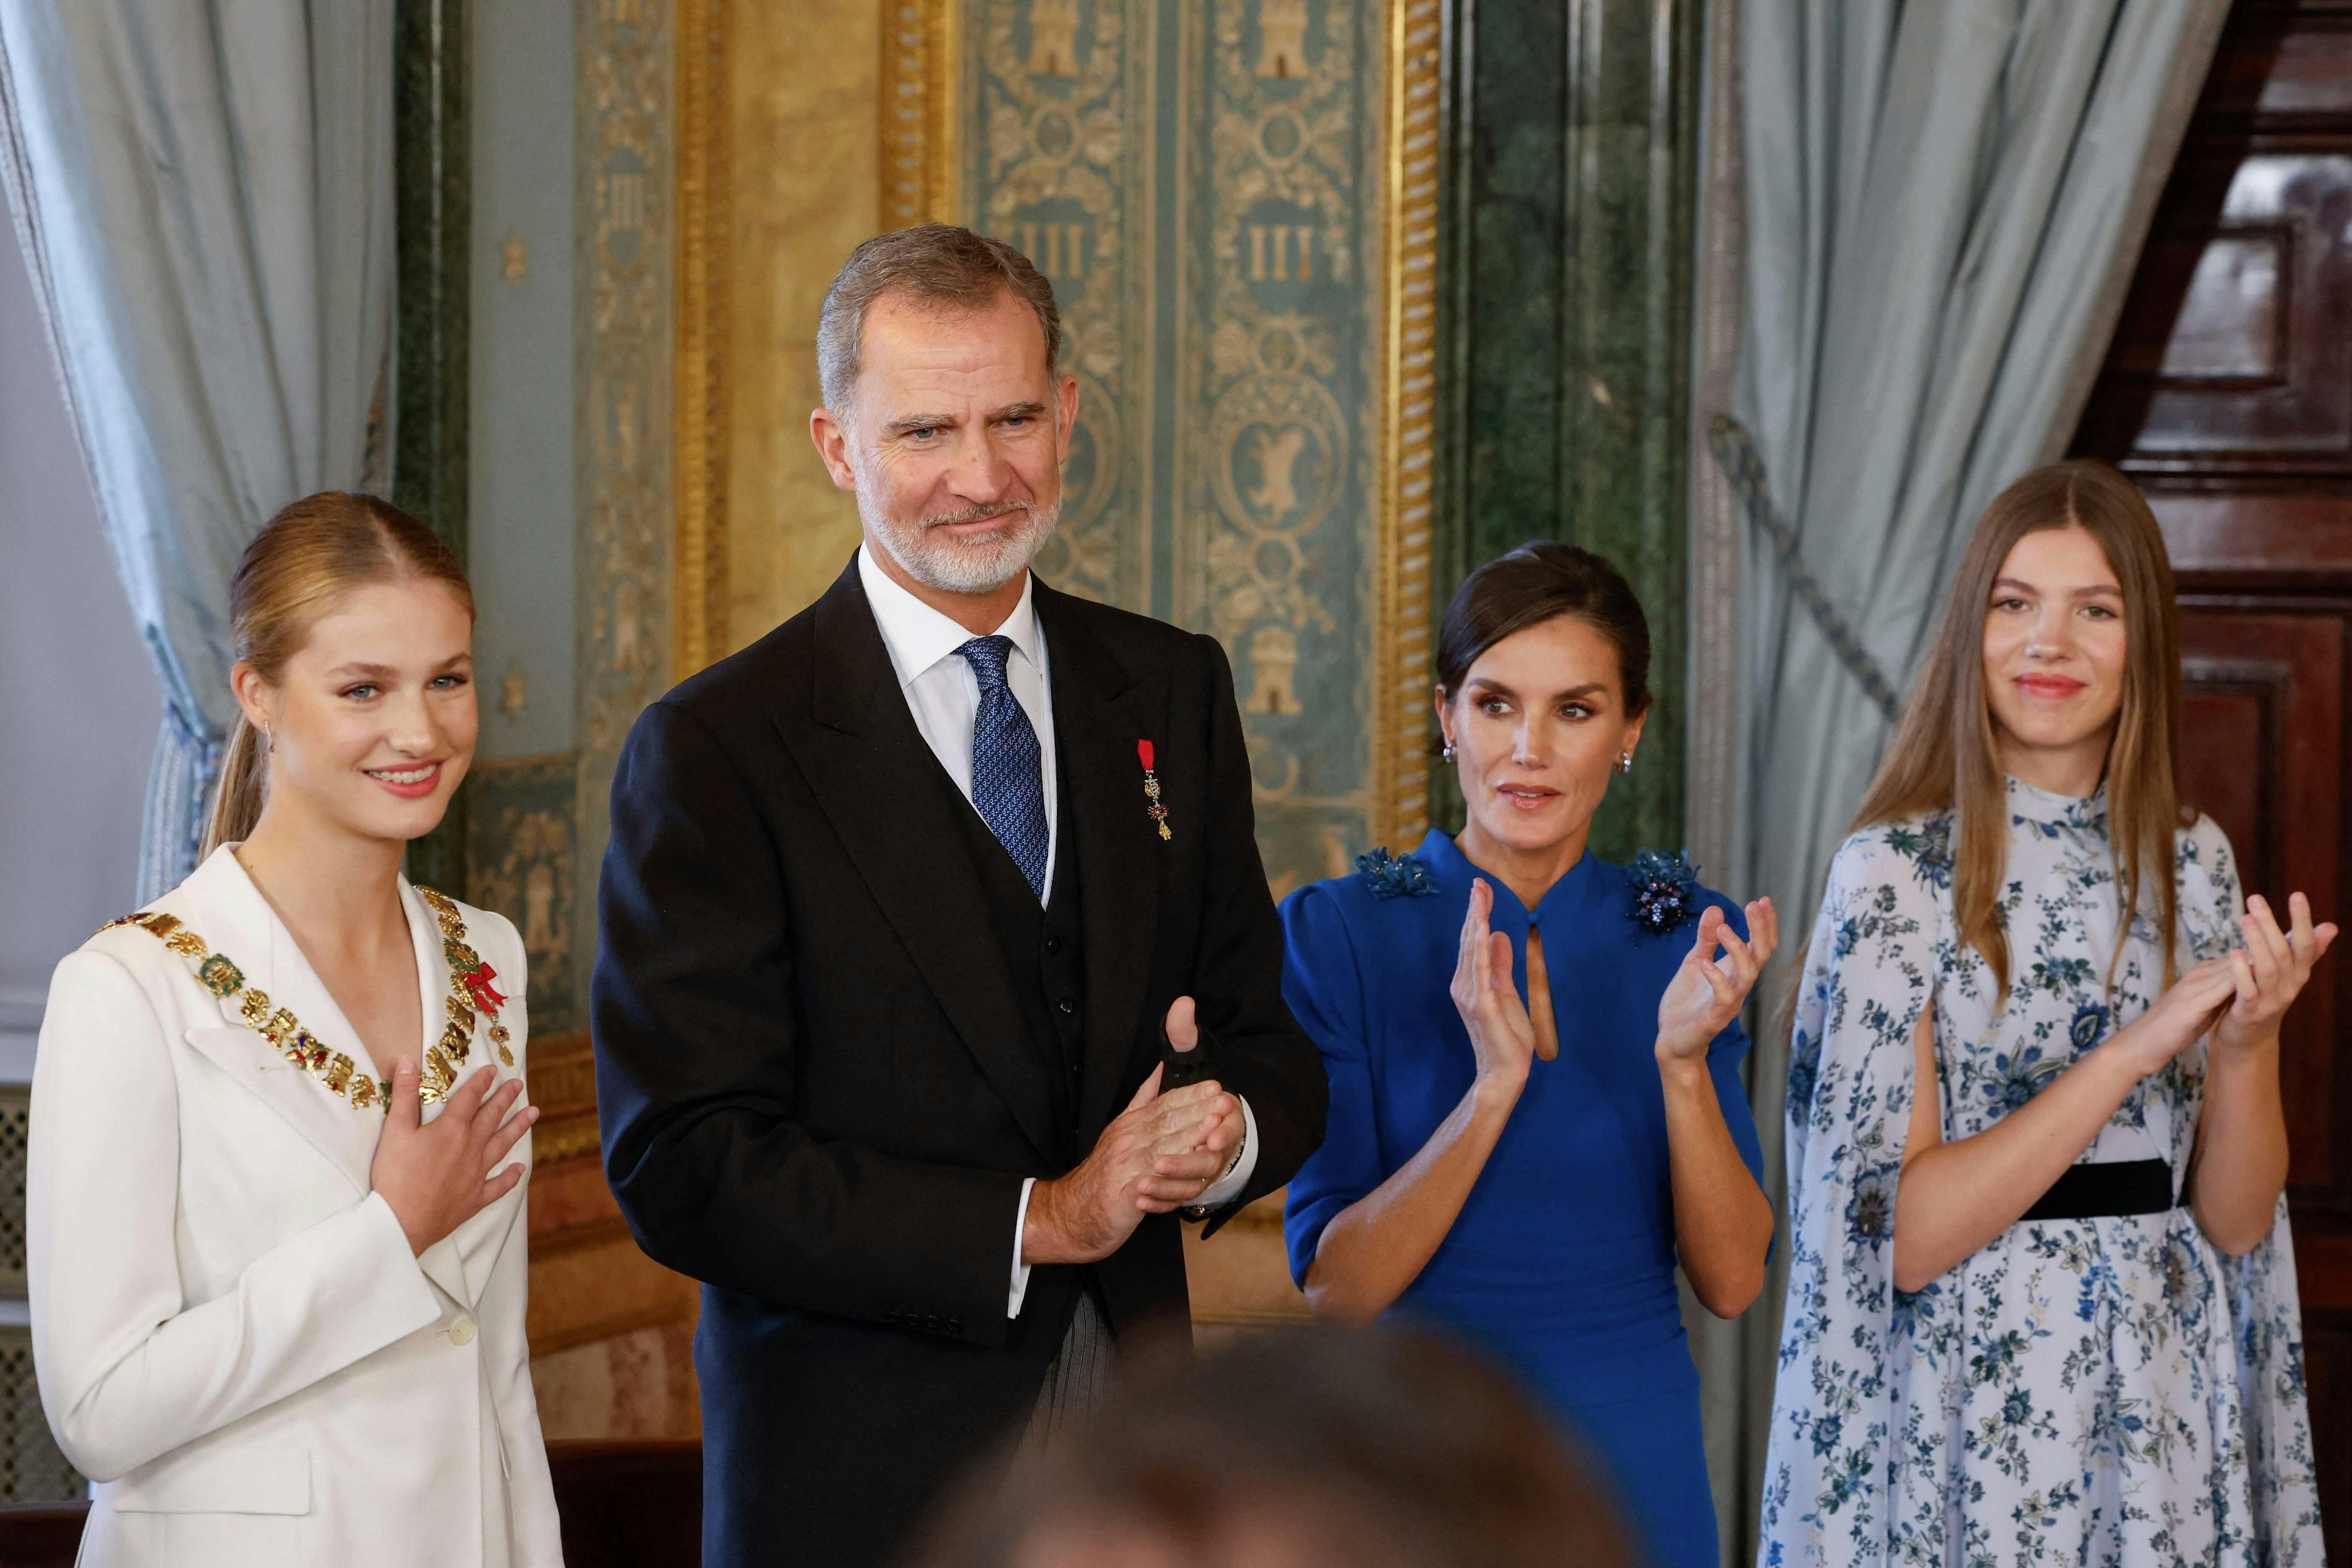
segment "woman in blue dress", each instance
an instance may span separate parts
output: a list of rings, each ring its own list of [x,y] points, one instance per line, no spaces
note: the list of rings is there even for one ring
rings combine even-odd
[[[1713,1568],[1717,1543],[1700,1431],[1697,1379],[1680,1321],[1675,1271],[1679,1261],[1703,1304],[1727,1318],[1745,1310],[1760,1290],[1774,1223],[1738,1066],[1748,1043],[1737,1016],[1777,936],[1769,900],[1739,910],[1695,884],[1684,858],[1643,852],[1632,873],[1586,853],[1592,819],[1613,773],[1630,771],[1649,705],[1647,625],[1626,582],[1597,555],[1559,543],[1517,549],[1473,573],[1449,607],[1438,647],[1436,710],[1468,811],[1459,837],[1432,831],[1414,855],[1368,854],[1356,875],[1311,885],[1286,900],[1286,1000],[1323,1051],[1331,1086],[1327,1140],[1290,1184],[1286,1225],[1293,1272],[1318,1314],[1356,1324],[1391,1315],[1454,1331],[1517,1369],[1612,1469],[1630,1515],[1660,1568]]]

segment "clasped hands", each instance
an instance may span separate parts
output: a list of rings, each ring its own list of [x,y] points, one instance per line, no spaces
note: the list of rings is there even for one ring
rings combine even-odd
[[[2221,1051],[2242,1053],[2276,1044],[2283,1016],[2309,979],[2315,963],[2331,947],[2339,929],[2332,922],[2314,924],[2307,897],[2298,891],[2290,895],[2290,923],[2283,931],[2266,900],[2250,895],[2239,923],[2243,945],[2221,957],[2204,961],[2181,976],[2147,1012],[2110,1037],[2141,1076],[2155,1071],[2210,1031]]]
[[[1239,1100],[1211,1079],[1160,1094],[1162,1068],[1155,1067],[1121,1114],[1108,1126],[1084,1161],[1063,1177],[1041,1180],[1033,1186],[1023,1228],[1021,1258],[1024,1265],[1094,1262],[1117,1251],[1147,1214],[1168,1213],[1196,1201],[1223,1173],[1245,1130]],[[1198,1047],[1194,999],[1187,996],[1173,1003],[1165,1020],[1169,1043],[1180,1054]]]

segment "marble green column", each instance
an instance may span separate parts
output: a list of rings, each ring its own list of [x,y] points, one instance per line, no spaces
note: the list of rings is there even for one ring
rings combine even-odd
[[[1650,617],[1654,708],[1633,774],[1614,783],[1595,827],[1594,849],[1620,860],[1640,847],[1677,847],[1682,831],[1689,319],[1702,13],[1695,0],[1456,0],[1446,270],[1450,372],[1437,607],[1472,566],[1530,539],[1561,539],[1603,553],[1631,579]],[[1438,820],[1458,823],[1461,804],[1448,788]]]
[[[393,500],[434,528],[464,561],[467,553],[469,183],[470,6],[467,0],[398,0],[394,20],[395,216],[397,258],[397,341]],[[462,786],[440,828],[411,846],[408,861],[411,878],[455,896],[464,897],[467,792]]]

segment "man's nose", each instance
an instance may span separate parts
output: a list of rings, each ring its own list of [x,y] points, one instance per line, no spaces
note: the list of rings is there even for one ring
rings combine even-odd
[[[995,432],[983,426],[959,445],[948,481],[958,494],[969,501],[984,504],[1004,499],[1017,480],[1017,471],[999,446]]]

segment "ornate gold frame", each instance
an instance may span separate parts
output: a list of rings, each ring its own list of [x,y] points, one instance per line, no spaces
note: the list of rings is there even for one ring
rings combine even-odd
[[[729,649],[727,524],[730,168],[727,0],[676,0],[677,204],[674,321],[676,346],[673,417],[672,680],[680,679],[709,665]]]
[[[879,0],[884,8],[880,78],[880,207],[886,230],[929,222],[955,222],[957,214],[959,52],[961,0]]]
[[[1371,841],[1403,847],[1418,842],[1429,816],[1426,742],[1431,723],[1431,609],[1436,350],[1436,253],[1443,148],[1440,132],[1441,0],[1390,0],[1383,154],[1381,499],[1374,529],[1375,604],[1371,689]]]

